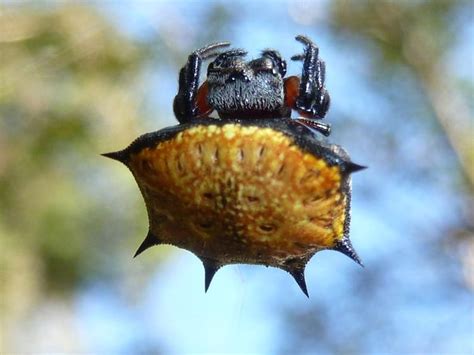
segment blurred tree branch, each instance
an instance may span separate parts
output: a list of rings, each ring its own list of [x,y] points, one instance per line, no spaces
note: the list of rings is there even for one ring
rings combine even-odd
[[[348,0],[336,0],[333,5],[332,23],[336,31],[345,31],[361,35],[376,43],[383,55],[383,60],[387,63],[400,63],[408,66],[417,77],[431,106],[434,116],[445,133],[459,160],[462,170],[467,178],[469,189],[474,192],[474,146],[472,113],[453,77],[451,68],[447,67],[447,54],[456,42],[456,29],[453,25],[454,12],[472,11],[472,1],[446,1],[442,0],[426,1],[403,1],[369,0],[352,1]]]

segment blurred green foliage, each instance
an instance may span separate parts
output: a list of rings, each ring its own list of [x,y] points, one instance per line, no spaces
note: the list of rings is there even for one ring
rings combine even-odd
[[[2,245],[2,291],[9,306],[10,280],[20,274],[31,273],[25,280],[38,279],[41,290],[68,292],[87,278],[94,277],[105,268],[108,262],[102,255],[107,249],[112,255],[121,243],[111,233],[135,233],[138,229],[137,212],[125,213],[118,220],[117,211],[111,211],[114,197],[104,189],[113,185],[101,179],[100,171],[106,162],[99,155],[105,147],[116,147],[116,141],[126,142],[133,134],[138,135],[140,91],[139,80],[147,50],[119,33],[90,8],[78,6],[64,6],[40,9],[19,6],[6,9],[1,15],[0,48],[0,211],[0,241]],[[123,201],[132,207],[140,201]]]
[[[339,0],[333,3],[332,22],[335,30],[352,32],[374,41],[383,54],[381,65],[385,65],[389,62],[418,65],[418,61],[424,61],[426,65],[425,69],[429,69],[439,56],[443,56],[445,52],[449,51],[455,43],[453,39],[455,33],[451,23],[453,14],[451,12],[458,8],[461,2],[449,1],[388,1],[366,0],[357,1]]]
[[[414,119],[422,120],[431,119],[437,124],[438,128],[448,139],[459,160],[466,187],[470,190],[470,194],[474,194],[474,150],[472,109],[466,105],[466,101],[460,88],[461,80],[451,75],[453,71],[448,65],[451,52],[459,43],[461,37],[458,36],[470,15],[472,20],[472,2],[467,0],[448,1],[444,0],[401,1],[377,0],[363,0],[359,1],[337,0],[332,3],[331,23],[334,31],[342,35],[356,36],[374,45],[379,54],[373,76],[386,85],[386,76],[397,70],[397,66],[407,67],[414,78],[412,86],[419,87],[430,106],[431,115],[420,115]],[[474,98],[474,92],[471,87],[467,94],[470,99]]]

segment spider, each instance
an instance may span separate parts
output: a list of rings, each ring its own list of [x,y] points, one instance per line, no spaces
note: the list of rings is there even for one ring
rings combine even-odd
[[[185,66],[181,68],[179,76],[179,89],[173,104],[175,116],[180,123],[186,123],[197,118],[208,118],[212,111],[216,110],[220,118],[258,119],[265,118],[290,118],[292,110],[296,110],[303,117],[297,121],[315,129],[326,136],[330,135],[330,125],[318,121],[326,115],[330,102],[330,96],[325,87],[325,62],[319,58],[319,48],[307,37],[300,35],[295,38],[305,46],[304,53],[291,57],[296,61],[303,61],[302,77],[292,76],[286,78],[287,64],[278,51],[271,49],[262,50],[262,57],[249,61],[244,61],[247,51],[240,49],[232,49],[222,52],[216,50],[229,46],[230,42],[221,42],[210,44],[191,53]],[[207,71],[207,80],[199,87],[199,79],[203,60],[216,57],[209,65]]]
[[[170,244],[193,252],[203,263],[205,271],[205,288],[206,292],[217,270],[226,265],[243,263],[277,267],[291,274],[305,295],[308,296],[304,272],[307,263],[315,253],[324,250],[339,251],[362,265],[349,239],[351,188],[351,174],[365,168],[353,162],[343,148],[325,141],[315,130],[326,136],[330,134],[330,125],[320,122],[329,108],[330,98],[325,86],[325,64],[318,56],[319,50],[309,38],[300,35],[295,38],[305,45],[304,53],[291,58],[303,61],[302,75],[286,77],[286,62],[276,50],[263,50],[261,57],[247,62],[243,59],[247,53],[242,49],[218,50],[231,45],[227,42],[214,43],[193,52],[179,74],[179,90],[174,100],[174,112],[180,124],[141,136],[125,149],[103,155],[124,163],[133,174],[144,198],[149,220],[149,231],[134,256],[155,245]],[[200,86],[199,80],[202,61],[214,57],[214,61],[209,64],[206,81]],[[291,119],[292,110],[296,110],[303,118]],[[213,119],[209,116],[215,109],[220,119]]]

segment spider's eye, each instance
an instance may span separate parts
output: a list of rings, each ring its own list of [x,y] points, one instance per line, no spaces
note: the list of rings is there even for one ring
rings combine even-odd
[[[278,67],[279,65],[279,69],[280,73],[282,76],[283,78],[286,74],[287,69],[286,62],[284,61],[280,61]]]
[[[274,69],[273,68],[273,73],[276,74],[277,69],[278,71],[283,78],[286,74],[286,62],[277,51],[273,50],[265,50],[262,52],[263,58],[264,58],[271,61]]]
[[[243,60],[241,59],[248,53],[241,49],[234,49],[222,53],[218,55],[208,68],[212,70],[226,69],[230,68],[237,67],[242,64]]]
[[[273,71],[274,67],[274,64],[272,60],[268,58],[264,58],[261,66],[262,70],[266,70]]]
[[[224,64],[224,60],[223,59],[218,57],[215,61],[211,63],[214,70],[214,68],[222,68],[223,64]]]
[[[278,71],[275,67],[274,62],[269,58],[260,58],[249,63],[254,72],[270,72],[275,75],[276,75]]]
[[[215,62],[211,62],[208,66],[207,72],[208,76],[210,73],[217,73],[221,72],[223,68],[222,66],[222,62],[218,62],[214,61]]]

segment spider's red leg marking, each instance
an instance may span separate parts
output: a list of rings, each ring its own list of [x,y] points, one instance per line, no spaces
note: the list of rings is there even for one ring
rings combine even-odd
[[[213,109],[209,104],[207,98],[209,89],[207,80],[199,87],[197,94],[195,102],[198,110],[197,118],[204,118],[208,116],[213,110]]]
[[[292,109],[296,109],[296,101],[299,94],[300,79],[296,76],[290,76],[284,80],[285,96],[285,106],[289,107]]]

